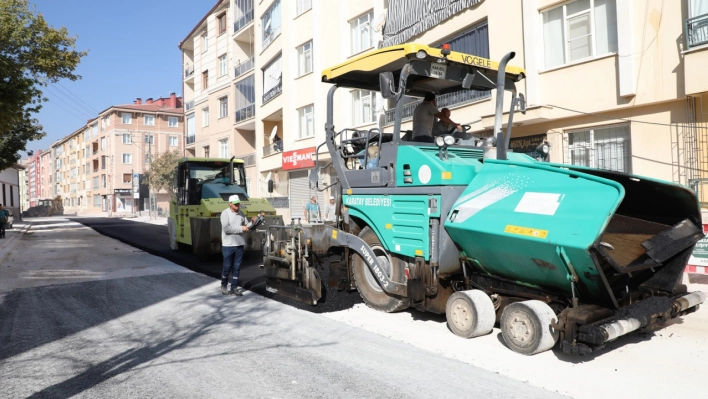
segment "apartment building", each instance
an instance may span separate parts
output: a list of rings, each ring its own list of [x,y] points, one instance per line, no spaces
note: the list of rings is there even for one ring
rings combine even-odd
[[[130,104],[112,106],[101,112],[97,118],[90,120],[83,126],[52,145],[51,157],[45,165],[52,165],[50,173],[41,170],[42,182],[46,181],[49,187],[42,185],[41,190],[49,199],[61,195],[65,213],[128,213],[149,208],[151,201],[145,194],[135,193],[133,189],[133,179],[139,179],[149,167],[151,159],[166,151],[183,151],[183,118],[182,99],[173,93],[168,97],[155,99],[149,98],[144,102],[139,98]],[[169,193],[153,193],[153,209],[168,210]]]
[[[27,167],[24,172],[27,178],[27,192],[26,194],[29,202],[29,206],[35,206],[41,194],[41,179],[40,175],[41,167],[41,157],[42,153],[39,149],[26,159],[26,163],[23,166]]]
[[[255,120],[253,75],[253,31],[248,29],[253,20],[253,1],[238,0],[234,2],[223,0],[217,2],[211,10],[205,15],[180,44],[184,62],[183,89],[185,101],[186,141],[185,149],[188,156],[229,158],[233,156],[243,159],[245,163],[249,192],[253,193],[256,186],[251,183],[251,178],[255,173]]]
[[[20,207],[20,212],[28,209],[30,205],[29,204],[29,187],[28,189],[29,182],[27,176],[26,170],[29,159],[24,157],[19,164],[23,167],[18,171],[19,199]]]
[[[220,156],[256,153],[255,165],[247,172],[253,180],[251,194],[269,198],[284,217],[302,217],[302,206],[312,194],[305,176],[314,165],[314,149],[324,141],[327,84],[321,83],[320,71],[373,49],[412,42],[436,46],[449,42],[454,50],[500,61],[507,52],[516,52],[510,64],[525,68],[528,76],[516,86],[527,102],[527,114],[515,113],[510,148],[538,158],[535,148],[545,139],[551,143],[550,161],[603,168],[653,177],[698,187],[708,178],[708,108],[705,104],[708,80],[701,78],[702,66],[708,65],[708,3],[701,0],[682,0],[668,3],[660,0],[454,0],[447,2],[396,0],[328,1],[324,0],[220,1],[181,45],[186,62],[203,62],[204,53],[211,56],[191,75],[185,73],[185,101],[204,102],[204,107],[193,106],[188,113],[197,122],[191,130],[187,125],[187,153],[199,156],[212,154],[216,144]],[[339,89],[336,98],[335,129],[352,128],[366,130],[379,126],[390,130],[394,109],[375,92]],[[472,125],[472,131],[480,136],[493,135],[495,92],[462,92],[438,95],[438,108],[449,107],[455,122]],[[225,126],[204,130],[204,108],[210,109],[225,95],[228,109],[236,109],[228,139]],[[205,86],[200,78],[218,75],[220,52],[226,51],[228,63],[242,62],[234,67],[233,88]],[[412,114],[421,99],[407,98],[403,129],[411,129]],[[332,182],[331,170],[322,170],[321,181],[325,184]],[[267,192],[267,180],[275,181],[275,193]],[[222,14],[229,30],[220,36]],[[213,51],[197,47],[208,42],[217,47]],[[328,162],[326,154],[318,154],[322,167]],[[321,202],[330,193],[318,193]],[[509,110],[509,95],[503,108]]]
[[[42,151],[40,160],[39,177],[39,185],[38,190],[39,199],[51,199],[55,198],[52,182],[53,169],[52,164],[53,159],[52,156],[52,151]]]

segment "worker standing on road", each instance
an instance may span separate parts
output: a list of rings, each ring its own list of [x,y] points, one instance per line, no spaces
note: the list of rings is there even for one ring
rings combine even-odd
[[[312,196],[310,203],[306,204],[304,208],[305,212],[305,218],[306,222],[310,223],[321,220],[320,206],[317,202],[316,196]]]
[[[2,204],[0,204],[0,239],[4,239],[5,237],[5,230],[7,221],[9,220],[10,214],[8,210],[3,208]]]
[[[222,295],[229,295],[242,296],[243,290],[238,284],[240,268],[244,252],[245,241],[243,234],[248,232],[256,218],[255,216],[250,224],[247,219],[240,211],[240,198],[236,195],[231,195],[228,200],[229,204],[229,208],[222,212],[220,219],[222,227],[222,243],[223,265],[221,280],[221,291]],[[231,285],[231,289],[227,291],[228,277],[232,272]]]

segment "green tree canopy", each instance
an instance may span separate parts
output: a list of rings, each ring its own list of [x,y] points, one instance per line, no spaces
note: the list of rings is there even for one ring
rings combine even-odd
[[[176,188],[174,185],[174,180],[179,159],[183,158],[183,157],[178,150],[164,152],[152,158],[150,164],[150,168],[144,173],[150,185],[152,192],[156,193],[165,190],[169,193],[172,199],[176,199]]]
[[[33,116],[41,109],[41,104],[47,100],[42,93],[41,88],[63,79],[76,80],[81,77],[73,73],[80,61],[88,52],[75,51],[76,37],[69,37],[67,29],[63,27],[56,29],[48,25],[41,13],[37,13],[35,7],[31,11],[27,0],[0,0],[0,171],[18,162],[20,158],[18,152],[25,150],[28,141],[41,139],[46,134]]]

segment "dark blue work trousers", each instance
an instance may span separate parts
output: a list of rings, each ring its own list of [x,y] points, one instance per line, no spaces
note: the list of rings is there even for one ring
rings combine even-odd
[[[223,266],[221,278],[221,285],[225,287],[228,283],[229,274],[233,273],[231,281],[231,288],[232,290],[237,288],[241,264],[244,252],[244,246],[222,246],[223,262]]]

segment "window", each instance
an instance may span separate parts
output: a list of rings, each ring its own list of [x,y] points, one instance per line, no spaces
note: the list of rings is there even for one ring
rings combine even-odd
[[[210,154],[210,147],[208,146],[204,146],[203,149],[203,154],[205,158],[209,158]]]
[[[627,173],[632,173],[631,166],[631,144],[629,124],[623,124],[582,130],[568,133],[568,158],[571,164]]]
[[[208,35],[206,31],[202,36],[202,52],[206,52],[208,49],[209,44],[208,39]]]
[[[305,107],[298,109],[299,131],[299,138],[302,138],[314,136],[313,106],[310,105]]]
[[[281,56],[279,56],[263,69],[263,94],[263,102],[264,104],[279,94],[282,87],[282,67]]]
[[[125,124],[131,124],[132,122],[132,114],[130,113],[122,113],[122,123]]]
[[[178,117],[174,117],[170,116],[169,118],[168,116],[168,127],[173,128],[179,127],[178,126]]]
[[[100,207],[101,205],[101,196],[99,195],[93,195],[93,206],[96,207]]]
[[[106,169],[106,156],[101,156],[101,169],[104,170]]]
[[[194,137],[195,131],[194,118],[194,114],[191,114],[187,116],[187,136],[190,137]]]
[[[84,133],[84,141],[88,141],[90,138],[90,129],[86,129],[86,131]]]
[[[207,107],[202,109],[202,119],[203,121],[202,126],[205,127],[209,126],[209,108]]]
[[[155,116],[153,115],[144,115],[144,125],[149,126],[154,126],[155,124]]]
[[[374,46],[374,32],[371,26],[373,18],[373,11],[372,11],[350,22],[351,46],[351,54],[355,54]]]
[[[223,13],[218,16],[217,17],[218,23],[219,35],[225,33],[227,28],[227,24],[226,13]]]
[[[228,116],[228,97],[221,97],[223,98],[219,98],[219,118],[223,118]]]
[[[178,146],[178,138],[174,136],[170,136],[169,139],[169,146],[174,147]]]
[[[208,74],[208,70],[202,72],[202,89],[207,89],[208,87],[208,80],[209,76]]]
[[[296,16],[298,16],[311,9],[312,7],[312,0],[296,0]]]
[[[352,96],[352,123],[354,126],[375,122],[375,113],[376,103],[375,105],[376,96],[375,92],[364,90],[355,90],[351,92]]]
[[[100,147],[102,151],[106,149],[106,138],[104,137],[102,137],[100,141]]]
[[[122,137],[122,143],[125,144],[130,144],[132,143],[132,139],[131,134],[123,134]]]
[[[101,176],[101,186],[102,188],[106,188],[107,186],[107,181],[106,176],[107,175],[103,174]]]
[[[132,175],[129,173],[124,173],[123,176],[123,183],[130,183],[132,180]]]
[[[262,49],[267,48],[273,40],[279,36],[281,32],[281,4],[280,0],[276,0],[270,8],[266,11],[261,19],[262,33]]]
[[[254,105],[255,101],[255,75],[250,75],[250,76],[237,82],[235,86],[235,114],[236,112],[235,120],[238,122],[253,118],[255,115],[255,109]]]
[[[588,58],[603,55],[609,53],[617,52],[617,24],[615,0],[576,0],[542,13],[542,23],[545,67],[550,68]]]
[[[128,153],[123,153],[122,156],[122,160],[123,164],[132,164],[132,154]]]
[[[146,152],[145,157],[145,164],[149,164],[150,163],[151,155],[149,152]]]
[[[312,42],[309,42],[297,48],[298,56],[298,76],[302,76],[312,72]]]
[[[229,156],[229,142],[228,138],[226,139],[219,140],[220,157],[223,158],[228,158]]]
[[[147,144],[154,145],[154,135],[147,135],[146,133],[145,138],[145,143]]]
[[[97,124],[92,124],[94,125],[91,125],[92,134],[94,137],[96,136],[98,131],[98,127]]]
[[[219,57],[219,76],[225,76],[227,73],[227,63],[226,54],[225,54]]]

